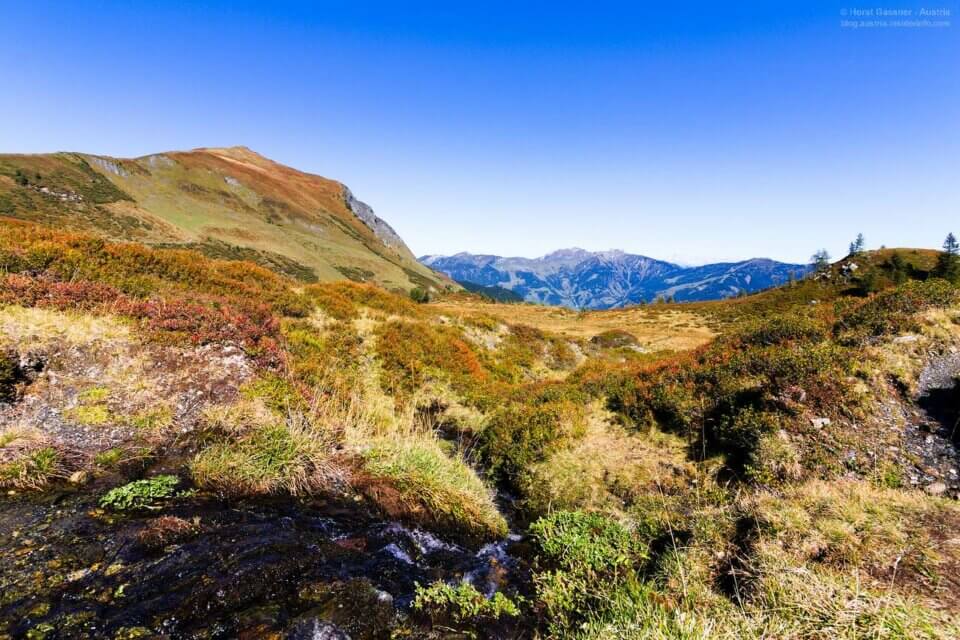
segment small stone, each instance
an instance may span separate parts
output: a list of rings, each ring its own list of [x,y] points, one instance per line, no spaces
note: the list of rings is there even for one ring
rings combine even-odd
[[[926,493],[932,496],[939,496],[945,493],[947,489],[946,485],[941,482],[935,482],[926,486],[924,490]]]
[[[898,344],[907,343],[911,343],[915,342],[919,340],[919,336],[914,334],[907,334],[894,338],[893,342]]]
[[[828,426],[832,424],[832,419],[823,417],[819,417],[817,418],[812,418],[811,423],[814,428],[819,429]]]
[[[91,569],[80,569],[69,573],[66,577],[67,582],[74,582],[81,579],[85,577],[91,573]]]
[[[83,470],[79,470],[69,475],[68,481],[73,484],[84,484],[89,480],[89,475],[87,471]]]

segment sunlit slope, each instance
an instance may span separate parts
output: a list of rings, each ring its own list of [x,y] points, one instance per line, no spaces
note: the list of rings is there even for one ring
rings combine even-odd
[[[0,213],[76,230],[92,231],[113,239],[128,239],[157,244],[186,244],[214,257],[250,259],[304,281],[347,279],[375,282],[392,289],[408,289],[417,285],[439,287],[449,283],[418,262],[400,238],[363,203],[355,200],[344,184],[278,164],[244,147],[161,153],[129,160],[70,153],[0,156]]]

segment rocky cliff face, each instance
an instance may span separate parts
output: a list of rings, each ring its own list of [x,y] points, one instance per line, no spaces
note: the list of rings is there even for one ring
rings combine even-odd
[[[369,205],[355,198],[350,189],[343,185],[344,200],[347,208],[369,227],[374,233],[387,247],[410,254],[411,252],[402,239],[388,223],[377,216]]]
[[[529,302],[592,309],[614,308],[664,298],[671,298],[678,301],[696,301],[727,298],[743,292],[749,293],[785,283],[792,276],[798,278],[806,274],[806,265],[788,264],[766,259],[753,259],[735,263],[722,263],[693,267],[688,267],[620,251],[590,252],[575,248],[560,250],[536,259],[462,253],[451,256],[425,256],[420,259],[422,263],[459,281],[486,286],[499,286],[513,291]]]

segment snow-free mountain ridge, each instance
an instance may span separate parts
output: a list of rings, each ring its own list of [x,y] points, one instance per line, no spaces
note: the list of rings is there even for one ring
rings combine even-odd
[[[719,263],[690,267],[616,250],[592,252],[577,248],[560,249],[539,258],[508,257],[459,253],[451,256],[433,255],[420,257],[421,263],[458,281],[485,286],[498,286],[515,292],[529,302],[592,309],[614,308],[666,298],[678,301],[698,301],[727,298],[743,293],[749,293],[786,283],[789,279],[802,277],[809,268],[805,265],[783,263],[764,258],[756,258],[734,263]]]

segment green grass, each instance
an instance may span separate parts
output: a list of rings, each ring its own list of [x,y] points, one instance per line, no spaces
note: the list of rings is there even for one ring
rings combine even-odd
[[[212,430],[213,442],[196,455],[190,466],[193,478],[199,486],[228,495],[258,495],[284,493],[295,495],[308,494],[328,487],[334,473],[331,459],[334,438],[301,416],[292,416],[286,419],[271,410],[246,403],[242,403],[207,416],[207,428]]]
[[[491,492],[463,460],[449,457],[440,448],[436,441],[422,438],[396,439],[374,440],[365,455],[364,469],[373,476],[385,479],[398,491],[401,504],[413,516],[423,511],[422,519],[443,528],[461,530],[466,534],[486,538],[494,538],[505,535],[507,530],[506,522],[497,510],[492,500]]]
[[[62,467],[62,457],[59,451],[53,447],[46,446],[33,450],[10,462],[0,464],[0,487],[10,487],[24,489],[35,489],[44,487],[55,479],[63,476]]]

